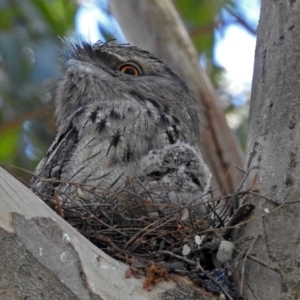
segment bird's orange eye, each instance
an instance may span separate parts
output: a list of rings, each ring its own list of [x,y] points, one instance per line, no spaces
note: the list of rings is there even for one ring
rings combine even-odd
[[[119,70],[123,73],[128,75],[139,76],[141,72],[140,71],[135,65],[129,64],[124,64],[126,65],[122,65]]]

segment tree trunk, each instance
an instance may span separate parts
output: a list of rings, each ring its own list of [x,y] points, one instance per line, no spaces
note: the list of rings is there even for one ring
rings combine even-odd
[[[150,292],[143,289],[143,279],[125,278],[125,273],[128,266],[111,258],[91,243],[53,211],[41,200],[15,178],[0,167],[0,299],[15,300],[23,299],[42,300],[65,299],[76,300],[125,300],[129,299],[144,300],[165,299],[172,300],[176,299],[181,300],[189,299],[206,300],[216,300],[217,297],[193,285],[187,278],[178,276],[171,276],[172,280],[165,282],[159,282]]]
[[[300,73],[300,17],[300,2],[292,0],[262,0],[261,16],[258,31],[249,124],[249,139],[248,147],[250,168],[258,166],[258,170],[252,170],[248,179],[248,187],[253,186],[269,199],[258,197],[252,197],[252,203],[256,205],[255,214],[255,220],[247,225],[242,235],[245,236],[250,235],[258,237],[251,254],[267,263],[271,266],[279,268],[285,273],[283,277],[268,268],[249,260],[246,263],[244,286],[246,299],[273,299],[300,299],[300,218],[299,187],[300,169],[299,165],[300,157],[299,145],[300,139],[300,87],[299,83]]]
[[[243,160],[240,148],[237,143],[233,134],[228,126],[223,112],[219,105],[211,85],[207,76],[199,65],[199,59],[197,53],[179,16],[171,0],[129,0],[125,1],[113,0],[109,0],[112,11],[118,20],[129,42],[132,44],[148,50],[156,55],[170,66],[190,87],[195,93],[196,97],[202,105],[203,119],[202,141],[201,149],[204,159],[209,166],[214,178],[216,187],[219,187],[219,191],[225,194],[233,192],[240,182],[241,177],[241,173],[235,169],[235,165],[242,167]]]

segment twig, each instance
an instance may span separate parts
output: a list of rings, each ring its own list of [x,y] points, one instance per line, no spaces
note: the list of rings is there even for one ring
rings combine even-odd
[[[249,169],[250,166],[253,158],[254,157],[255,149],[258,145],[258,142],[255,142],[253,146],[253,148],[251,152],[250,151],[250,155],[248,159],[247,165],[247,169]]]
[[[236,188],[236,193],[239,192],[248,176],[249,176],[250,172],[255,169],[259,169],[259,166],[254,166],[252,167],[246,171],[237,189]]]
[[[281,275],[282,276],[284,276],[284,272],[278,268],[274,267],[271,266],[255,257],[256,256],[248,255],[247,257],[252,260],[258,263],[263,266],[267,267],[268,269],[272,270],[277,273]],[[243,252],[237,249],[234,250],[238,252],[238,253],[242,253]]]
[[[257,300],[261,300],[260,299],[256,294],[254,290],[253,290],[251,286],[247,281],[247,284],[252,293]]]
[[[162,221],[161,219],[158,219],[141,230],[136,234],[124,245],[124,249],[128,248],[128,247],[130,244],[144,233],[147,232],[147,233],[151,231],[149,230],[148,232],[148,228],[149,229],[158,223]],[[173,218],[173,219],[168,220],[162,224],[159,226],[161,226],[166,223],[170,222],[175,219],[177,218]]]
[[[253,191],[248,191],[249,194],[252,194],[261,198],[263,198],[269,201],[272,201],[272,199],[260,194]]]
[[[245,236],[247,237],[243,237],[239,239],[234,241],[233,243],[236,245],[241,244],[254,239],[254,237],[252,236]]]
[[[185,257],[180,256],[168,251],[159,251],[157,252],[167,254],[169,255],[185,262],[199,269],[202,273],[219,287],[224,293],[228,298],[229,300],[233,300],[231,296],[228,294],[226,290],[216,279],[203,269],[199,262],[192,261],[188,259]]]
[[[56,203],[57,211],[58,215],[64,219],[64,214],[61,204],[58,194],[57,190],[54,194],[54,198]]]
[[[244,169],[240,168],[239,166],[235,165],[235,168],[244,174],[245,174],[245,173]]]
[[[198,263],[189,259],[184,256],[177,255],[171,252],[163,250],[157,251],[159,253],[167,254],[177,259],[185,262],[192,266],[197,267],[198,265]]]
[[[243,259],[241,271],[241,276],[240,291],[241,296],[243,293],[244,277],[244,273],[245,265],[247,258],[251,251],[255,243],[260,235],[256,236],[250,245],[247,252],[246,253],[244,258]]]
[[[226,238],[227,235],[230,234],[231,229],[229,228],[232,226],[234,226],[241,223],[244,219],[248,217],[253,210],[254,209],[254,205],[247,203],[238,208],[234,213],[228,222],[224,233],[223,234],[224,237]]]

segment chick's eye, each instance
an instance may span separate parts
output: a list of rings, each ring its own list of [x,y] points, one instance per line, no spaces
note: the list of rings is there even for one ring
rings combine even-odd
[[[135,66],[130,64],[126,64],[126,65],[121,66],[119,70],[123,73],[128,75],[139,76],[140,74],[140,70]]]

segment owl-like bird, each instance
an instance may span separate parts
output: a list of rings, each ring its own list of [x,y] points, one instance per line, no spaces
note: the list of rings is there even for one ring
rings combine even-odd
[[[165,64],[147,51],[129,45],[116,45],[111,42],[91,44],[83,42],[73,46],[69,53],[64,76],[58,83],[55,96],[57,130],[57,135],[46,156],[39,164],[31,181],[31,188],[47,202],[51,202],[56,191],[63,202],[94,203],[103,201],[96,195],[99,189],[117,192],[121,191],[129,180],[136,180],[149,190],[154,189],[159,197],[151,197],[160,203],[187,203],[193,201],[202,201],[201,197],[208,189],[211,175],[202,158],[199,148],[199,107],[187,85]]]

